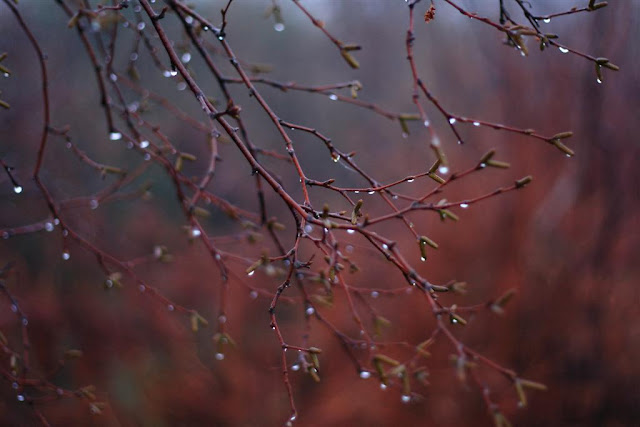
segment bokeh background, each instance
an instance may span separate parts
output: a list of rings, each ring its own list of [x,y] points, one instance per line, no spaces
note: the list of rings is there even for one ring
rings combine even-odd
[[[427,211],[410,215],[418,230],[440,243],[440,250],[422,264],[411,235],[396,222],[376,229],[394,237],[421,273],[437,284],[453,279],[469,282],[469,292],[455,301],[465,305],[487,301],[514,286],[519,291],[504,316],[478,314],[458,336],[467,344],[523,376],[548,384],[549,391],[530,393],[529,408],[517,409],[515,392],[508,384],[498,382],[493,395],[515,425],[622,426],[640,425],[640,325],[639,321],[640,185],[640,72],[640,2],[615,0],[602,10],[554,19],[544,27],[561,36],[560,41],[592,56],[606,56],[622,68],[618,73],[605,70],[603,84],[597,84],[593,64],[577,56],[531,46],[528,58],[504,44],[501,34],[437,1],[436,19],[426,25],[420,18],[428,2],[417,8],[415,55],[421,77],[449,111],[465,116],[538,130],[546,135],[572,129],[576,157],[568,159],[548,144],[513,134],[460,124],[466,144],[459,147],[435,108],[427,109],[455,171],[470,167],[491,147],[513,166],[507,171],[489,170],[451,186],[444,196],[453,201],[481,194],[531,173],[533,185],[460,211],[459,223],[442,222]],[[214,324],[193,334],[186,319],[137,291],[135,283],[125,279],[121,290],[104,290],[104,274],[91,254],[69,241],[70,260],[63,262],[61,230],[35,232],[0,240],[0,263],[16,262],[7,284],[28,317],[36,373],[50,372],[68,348],[81,348],[85,356],[66,365],[52,380],[67,389],[95,384],[99,399],[110,403],[101,416],[92,415],[84,402],[63,398],[40,407],[52,425],[279,425],[287,418],[288,402],[281,379],[279,345],[269,327],[267,308],[278,281],[261,272],[247,279],[243,269],[261,253],[261,244],[248,245],[246,232],[223,212],[211,207],[212,216],[203,223],[223,250],[233,253],[227,328],[238,347],[226,350],[224,361],[214,359]],[[267,77],[311,86],[359,79],[363,86],[359,98],[395,112],[413,112],[411,76],[404,48],[409,11],[402,0],[304,2],[338,39],[361,44],[359,71],[350,69],[337,50],[291,2],[281,2],[284,31],[274,31],[274,17],[263,17],[271,1],[235,1],[230,9],[227,39],[241,60],[274,67]],[[211,321],[218,315],[220,274],[201,244],[189,242],[173,185],[162,168],[154,164],[125,189],[133,194],[147,182],[153,183],[148,193],[92,207],[92,196],[111,182],[77,159],[59,138],[51,137],[41,176],[57,201],[67,200],[64,217],[78,233],[124,261],[151,255],[154,245],[166,245],[174,257],[173,263],[143,262],[135,272],[179,304],[196,309]],[[458,381],[447,357],[454,351],[445,341],[437,343],[428,362],[431,386],[414,390],[425,398],[409,405],[402,403],[397,387],[382,392],[374,379],[361,380],[336,339],[316,322],[307,332],[301,307],[293,305],[281,315],[286,339],[293,344],[309,331],[311,344],[323,349],[321,383],[301,373],[292,373],[300,425],[491,425],[478,391]],[[93,71],[75,31],[67,28],[67,17],[56,4],[42,0],[22,0],[18,6],[48,56],[53,126],[70,125],[74,143],[94,159],[131,170],[145,161],[141,155],[108,138]],[[344,151],[357,151],[357,162],[383,183],[424,171],[434,160],[425,128],[410,122],[410,136],[403,139],[399,123],[322,95],[261,87],[261,92],[282,119],[318,129]],[[1,98],[13,106],[0,112],[0,157],[13,168],[24,190],[16,195],[6,174],[0,175],[0,230],[47,220],[48,209],[30,176],[36,157],[42,114],[39,73],[36,57],[5,4],[0,5],[0,51],[10,54],[4,63],[14,74],[0,80]],[[371,302],[392,324],[382,339],[421,342],[434,325],[423,305],[409,294]],[[250,211],[258,208],[251,171],[232,144],[223,145],[212,192]],[[294,143],[308,176],[320,180],[334,178],[341,186],[359,186],[365,183],[340,162],[333,163],[325,147],[308,135],[293,133]],[[200,176],[206,169],[207,144],[204,136],[156,107],[145,113],[178,147],[203,159],[186,164],[185,173]],[[361,271],[350,278],[355,287],[396,289],[405,283],[365,242],[346,235]],[[137,63],[144,84],[200,120],[199,106],[177,80],[163,77],[143,50]],[[233,87],[254,144],[284,153],[283,144],[268,119],[243,87]],[[18,402],[9,381],[0,380],[0,425],[38,425],[30,406]],[[4,297],[0,303],[0,331],[19,349],[19,322]],[[295,172],[287,164],[268,158],[264,160],[294,196],[300,198]],[[204,89],[214,98],[222,94],[195,53],[189,65]],[[325,312],[346,334],[355,332],[346,306],[340,302]],[[547,0],[533,3],[534,12],[550,13],[588,2]],[[498,1],[459,1],[461,5],[497,20]],[[122,29],[115,64],[124,71],[134,39]],[[270,213],[292,228],[287,211],[272,193],[267,196]],[[222,1],[196,2],[199,12],[218,23]],[[313,190],[314,205],[347,206],[331,192]],[[164,21],[177,45],[185,41],[173,16]],[[429,183],[423,180],[401,187],[408,194],[420,194]],[[372,212],[385,212],[376,195],[362,195]],[[140,96],[126,90],[127,102],[140,102]],[[221,67],[231,75],[226,58],[216,57]],[[252,288],[268,291],[252,299]],[[517,17],[515,2],[505,2]],[[4,370],[9,357],[0,356]]]

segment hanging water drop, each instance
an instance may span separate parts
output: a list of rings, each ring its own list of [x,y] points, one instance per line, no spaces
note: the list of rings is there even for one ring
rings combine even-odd
[[[403,394],[401,397],[402,402],[405,403],[409,403],[411,399],[411,397],[409,395]]]
[[[174,305],[170,304],[167,307],[168,311],[174,311],[175,309]]]
[[[473,124],[473,125],[477,127],[481,125],[480,124],[478,121],[474,121]]]
[[[97,209],[99,205],[99,203],[97,199],[91,199],[89,203],[90,208],[93,210]]]
[[[26,399],[25,398],[23,395],[19,394],[18,396],[17,394],[17,400],[21,402],[22,402]]]
[[[255,270],[253,270],[248,273],[246,274],[251,277],[252,276],[255,274]]]
[[[446,166],[440,166],[438,170],[441,174],[445,175],[449,172],[449,168]]]
[[[315,309],[312,307],[308,307],[305,311],[306,315],[309,316],[313,315],[315,313]]]
[[[558,48],[561,53],[565,54],[569,52],[569,49],[559,46],[561,47]]]
[[[138,287],[138,289],[140,292],[144,292],[146,289],[144,285],[142,284],[141,283]]]
[[[330,100],[334,101],[338,100],[338,96],[334,94],[330,94],[329,97]]]
[[[547,24],[551,22],[551,19],[550,18],[546,18],[542,21]]]
[[[382,244],[382,249],[387,250],[388,250],[388,245],[386,244]]]
[[[111,132],[109,135],[110,140],[112,141],[116,141],[121,139],[122,138],[122,134],[118,132]]]
[[[163,72],[163,76],[168,78],[171,77],[171,71],[167,70],[166,70],[164,71]]]
[[[218,322],[221,324],[222,324],[226,323],[227,319],[228,318],[224,315],[220,315],[218,318]]]
[[[258,296],[258,292],[254,290],[253,290],[249,293],[249,297],[252,299],[256,299]]]
[[[140,147],[143,148],[143,149],[148,147],[149,146],[149,142],[148,140],[144,140],[140,142]]]
[[[422,262],[424,262],[428,259],[427,258],[423,256],[420,258]]]
[[[380,388],[381,390],[385,390],[387,389],[387,385],[383,383],[380,384]]]
[[[332,159],[334,163],[336,163],[340,160],[341,156],[337,154],[332,154]]]
[[[116,82],[118,79],[117,75],[115,73],[111,73],[109,77],[112,82]]]
[[[54,226],[53,223],[49,222],[46,222],[44,227],[47,232],[50,232],[54,230]]]
[[[430,125],[430,124],[429,120],[425,120],[423,123],[425,127],[429,127]]]
[[[223,360],[224,360],[225,356],[223,353],[216,353],[215,356],[216,360],[220,361]]]
[[[185,17],[185,22],[188,24],[192,24],[193,22],[194,21],[192,16],[189,16]]]
[[[379,294],[380,293],[376,291],[372,291],[371,294],[370,294],[372,298],[378,298]]]
[[[17,305],[13,304],[12,303],[10,307],[12,312],[16,313],[18,310],[18,309]]]
[[[457,120],[455,118],[451,117],[450,119],[449,117],[449,122],[451,125],[455,124]]]
[[[363,370],[364,371],[361,371],[359,375],[361,379],[367,379],[371,377],[371,373]]]
[[[376,192],[372,190],[367,193],[370,195],[371,195],[375,193]]]
[[[144,29],[146,25],[144,22],[139,22],[137,25],[138,32],[139,31],[145,30]]]
[[[596,79],[596,80],[598,84],[601,84],[602,82],[603,81],[599,78]]]
[[[171,77],[175,77],[178,73],[178,71],[176,70],[171,70],[169,74],[170,74]]]
[[[69,260],[70,258],[70,253],[66,250],[62,252],[62,259],[65,260]]]
[[[20,194],[23,190],[23,188],[19,185],[15,185],[13,189],[16,194]]]
[[[284,31],[285,27],[286,26],[282,23],[279,22],[274,24],[274,30],[278,32],[280,32]]]
[[[469,204],[467,203],[461,203],[460,206],[461,208],[465,209],[469,207]]]
[[[306,226],[305,224],[304,230],[307,234],[311,233],[313,230],[313,226],[311,224],[307,224]]]
[[[414,178],[410,178],[405,182],[411,183],[415,181],[415,180]]]

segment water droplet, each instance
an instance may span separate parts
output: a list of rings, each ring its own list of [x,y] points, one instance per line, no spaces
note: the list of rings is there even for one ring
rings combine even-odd
[[[3,75],[6,79],[7,78],[10,76],[9,73],[3,73]]]
[[[429,120],[425,120],[423,123],[425,127],[429,127],[430,125],[430,124]]]
[[[180,82],[176,85],[176,89],[179,91],[184,91],[187,87],[187,86],[186,82]]]
[[[191,54],[189,52],[185,52],[181,57],[181,61],[186,64],[186,63],[190,62],[191,58]]]
[[[358,194],[361,192],[357,190],[356,191],[355,189],[354,194]]]
[[[403,394],[401,397],[402,402],[405,403],[409,403],[411,399],[412,398],[408,395]]]
[[[380,293],[376,291],[372,291],[371,294],[370,294],[372,298],[378,298],[379,294]]]
[[[596,80],[598,84],[601,84],[602,82],[603,81],[599,78],[596,79]]]
[[[118,132],[111,132],[109,135],[110,140],[113,141],[119,140],[122,138],[122,134]]]
[[[415,181],[415,180],[414,178],[410,178],[409,180],[408,178],[406,182],[411,183]]]
[[[19,388],[19,384],[17,382],[13,382],[12,384],[12,388],[14,389],[18,389]]]
[[[25,398],[23,395],[19,394],[18,396],[17,394],[17,400],[21,402],[22,402],[26,399]]]
[[[62,231],[62,235],[65,237],[68,236],[68,231],[67,229],[63,229]]]
[[[549,22],[550,24],[551,20],[550,18],[547,18],[543,20],[543,22],[548,24]]]
[[[253,270],[248,273],[246,274],[249,276],[253,276],[255,274],[255,270]]]
[[[216,253],[214,257],[217,261],[220,261],[222,257],[221,256],[219,253]]]
[[[209,29],[209,27],[207,26],[203,26],[202,29],[204,31],[208,31]]]
[[[142,6],[138,5],[136,5],[133,10],[134,10],[135,13],[140,13],[142,10]]]
[[[457,120],[455,118],[451,117],[450,119],[449,117],[449,122],[451,125],[455,124]]]
[[[438,170],[441,174],[445,175],[449,172],[449,168],[446,166],[440,166]]]
[[[408,138],[409,134],[405,132],[404,131],[401,135],[403,139],[404,137],[404,139]]]
[[[467,203],[461,203],[460,206],[461,208],[465,209],[469,207],[469,204]]]
[[[149,161],[151,159],[151,155],[149,153],[145,153],[143,157],[143,158],[145,161]]]
[[[336,163],[341,159],[340,155],[336,154],[332,154],[332,160]]]
[[[171,77],[173,77],[177,76],[178,72],[177,70],[171,70],[169,74],[170,74]]]
[[[560,47],[558,48],[561,53],[565,54],[569,52],[569,49],[562,47]]]
[[[141,284],[138,286],[138,290],[141,292],[144,292],[146,289],[145,285]]]
[[[202,234],[201,233],[200,229],[194,227],[191,231],[191,236],[194,237],[198,237]]]
[[[462,145],[463,143],[463,141],[462,140],[458,140],[457,143],[458,145]]]
[[[164,70],[163,72],[163,76],[168,78],[171,77],[171,71],[167,70]]]
[[[451,323],[458,323],[458,320],[456,318],[452,318],[451,321]]]
[[[368,193],[366,194],[372,195],[376,192],[372,190],[373,191],[368,191]]]
[[[17,185],[13,187],[15,188],[13,189],[16,194],[20,194],[23,190],[23,188],[21,186]]]
[[[55,224],[53,225],[58,225],[60,224],[60,220],[58,218],[54,218],[53,223]]]
[[[480,163],[479,167],[481,168],[485,168],[486,166],[486,164],[484,163]]]
[[[275,23],[274,26],[274,30],[278,32],[280,32],[284,31],[285,27],[286,26],[282,23]]]
[[[382,249],[387,250],[388,250],[388,245],[386,244],[382,244]]]
[[[69,260],[70,258],[70,253],[66,250],[62,252],[62,259],[65,260]]]
[[[329,97],[330,100],[334,101],[338,100],[338,96],[334,94],[330,94]]]
[[[144,30],[144,29],[146,25],[144,22],[139,22],[137,25],[137,29],[140,31]]]
[[[143,148],[143,149],[148,147],[149,146],[149,142],[148,140],[144,140],[140,142],[140,147]]]
[[[295,421],[297,419],[297,415],[295,414],[291,416],[289,420],[291,421]]]
[[[98,200],[94,199],[91,199],[89,203],[90,208],[93,210],[97,209],[99,207],[99,203]]]
[[[306,315],[309,316],[313,315],[315,313],[315,309],[312,307],[308,307],[305,311]]]
[[[109,77],[112,82],[116,82],[118,79],[117,75],[115,73],[111,73]]]
[[[256,299],[258,296],[258,292],[254,290],[252,290],[249,294],[250,298],[252,299]]]
[[[368,371],[362,370],[364,371],[360,371],[359,375],[361,379],[367,379],[371,377],[371,373]]]
[[[296,363],[292,365],[291,368],[294,371],[298,371],[300,369],[300,365],[297,363]]]
[[[473,124],[473,126],[477,126],[476,127],[480,126],[480,122],[474,121]]]
[[[65,145],[67,149],[71,149],[72,148],[72,144],[69,142],[68,141]]]
[[[188,24],[192,24],[193,22],[194,21],[192,16],[189,16],[185,17],[185,22]]]
[[[219,360],[220,361],[224,359],[225,357],[226,356],[222,353],[216,353],[215,356],[216,360]]]
[[[138,54],[136,52],[132,52],[134,53],[131,53],[130,57],[130,61],[136,61],[138,58]]]
[[[307,224],[306,226],[305,224],[304,230],[307,234],[311,233],[313,230],[313,226],[311,224]]]
[[[175,309],[174,305],[170,304],[167,307],[168,311],[174,311]]]
[[[218,322],[221,324],[222,324],[226,323],[227,319],[228,318],[224,315],[220,315],[218,318]]]
[[[23,326],[27,326],[29,322],[27,318],[25,317],[23,317],[21,321],[21,322]]]
[[[383,383],[380,384],[380,388],[381,390],[385,390],[387,389],[387,385]]]
[[[525,52],[521,50],[520,53],[521,56],[524,57],[526,56],[526,53]]]
[[[347,232],[349,234],[354,234],[355,232],[356,231],[352,229],[348,229]]]
[[[19,310],[18,309],[17,305],[13,304],[11,304],[11,311],[15,313]]]
[[[423,256],[420,258],[422,262],[424,262],[428,259],[427,258]]]

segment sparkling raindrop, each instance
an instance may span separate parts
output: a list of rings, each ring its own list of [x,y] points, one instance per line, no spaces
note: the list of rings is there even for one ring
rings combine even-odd
[[[181,57],[181,61],[186,64],[186,63],[190,62],[191,58],[191,54],[189,52],[185,52]]]
[[[549,22],[550,24],[551,20],[550,18],[547,18],[543,20],[543,22],[548,24]]]
[[[425,120],[423,123],[425,127],[429,127],[430,125],[430,124],[429,120]]]
[[[329,97],[330,100],[334,101],[338,100],[338,96],[334,94],[330,94]]]
[[[12,303],[11,308],[10,306],[12,312],[16,313],[18,310],[18,309],[17,305],[13,304]]]
[[[18,396],[17,394],[17,400],[21,402],[22,402],[26,399],[25,398],[23,395],[19,394]]]
[[[254,290],[253,290],[249,293],[249,297],[252,299],[256,299],[258,296],[258,292]]]
[[[168,311],[174,311],[175,309],[174,305],[170,304],[167,307]]]
[[[253,276],[255,274],[255,270],[253,270],[248,273],[246,274],[249,276]]]
[[[148,147],[149,146],[149,142],[148,140],[144,140],[140,142],[140,147],[143,148],[143,149]]]
[[[226,356],[222,353],[216,353],[215,356],[216,360],[219,360],[220,361],[224,359],[225,357]]]
[[[193,22],[194,21],[192,16],[189,16],[185,17],[185,22],[188,24],[192,24]]]
[[[423,256],[420,258],[422,262],[424,262],[428,259],[427,258]]]
[[[371,377],[371,373],[367,371],[361,371],[359,375],[361,379],[367,379]]]
[[[146,25],[144,22],[139,22],[137,25],[137,29],[140,31],[144,30],[144,29]]]
[[[171,77],[171,71],[167,70],[164,70],[163,72],[163,76],[168,78]]]
[[[406,182],[411,183],[415,181],[415,179],[413,178],[411,178],[406,180],[408,181]]]
[[[402,402],[405,403],[409,403],[411,399],[411,397],[409,395],[403,394],[401,397]]]
[[[307,232],[307,234],[312,232],[313,230],[313,226],[310,224],[306,224],[308,225],[305,225],[304,230],[306,234]]]
[[[296,363],[292,365],[291,368],[294,371],[298,371],[300,369],[300,365]]]
[[[62,259],[65,260],[69,260],[70,258],[70,253],[66,250],[62,252]]]
[[[274,26],[274,30],[278,32],[280,32],[284,31],[285,27],[286,26],[282,23],[275,23]]]
[[[440,166],[438,170],[441,174],[445,175],[449,172],[449,168],[446,166]]]
[[[313,315],[315,313],[315,309],[312,307],[308,307],[305,311],[306,315],[309,316]]]
[[[141,284],[138,286],[138,290],[141,292],[144,292],[146,289],[145,285]]]
[[[457,120],[455,118],[451,117],[450,119],[449,117],[449,122],[451,125],[455,124]]]
[[[349,234],[354,234],[355,232],[356,231],[352,229],[348,229],[347,232]]]
[[[138,54],[136,52],[132,52],[134,53],[131,53],[130,58],[131,61],[136,61],[138,58]]]
[[[15,188],[13,189],[16,194],[20,194],[23,190],[23,188],[21,186],[17,185],[13,187]]]
[[[111,73],[109,77],[112,82],[116,82],[118,79],[117,75],[115,73]]]
[[[184,91],[187,87],[187,86],[186,82],[180,82],[176,85],[176,89],[179,91]]]
[[[386,244],[382,244],[382,249],[387,250],[388,250],[388,245]]]
[[[97,209],[99,207],[99,203],[97,199],[91,199],[89,203],[90,208],[93,210]]]
[[[220,315],[218,318],[218,322],[221,324],[222,324],[226,323],[227,319],[228,318],[224,315]]]
[[[480,126],[480,122],[474,121],[473,124],[473,126],[477,126],[476,127]]]
[[[118,132],[111,132],[109,135],[110,140],[113,141],[119,140],[122,138],[122,134]]]
[[[371,297],[374,298],[378,298],[379,294],[380,293],[376,291],[372,291],[371,293]]]
[[[460,206],[461,208],[465,209],[469,207],[469,204],[467,203],[461,203]]]
[[[569,52],[569,50],[568,49],[563,47],[560,47],[558,48],[561,53],[565,54]]]
[[[387,389],[387,385],[383,383],[380,384],[380,388],[381,390],[385,390]]]

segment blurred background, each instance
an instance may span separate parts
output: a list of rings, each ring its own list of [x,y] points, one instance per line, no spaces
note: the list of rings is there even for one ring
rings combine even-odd
[[[416,8],[415,58],[421,78],[450,112],[466,117],[536,130],[545,136],[572,129],[574,136],[567,143],[577,154],[569,159],[549,144],[517,134],[458,124],[466,143],[460,147],[437,110],[424,103],[454,172],[474,166],[485,151],[496,148],[496,158],[512,163],[510,170],[486,170],[451,185],[441,197],[457,201],[483,194],[531,173],[532,185],[457,211],[460,222],[442,222],[433,211],[409,214],[417,230],[441,244],[423,264],[412,235],[397,221],[375,227],[375,231],[393,237],[417,270],[435,284],[457,279],[469,283],[469,293],[445,301],[465,305],[485,302],[515,287],[518,292],[503,316],[481,312],[455,333],[462,341],[497,362],[549,387],[549,391],[528,393],[529,406],[519,410],[514,389],[506,381],[492,381],[492,397],[515,425],[622,426],[640,425],[640,324],[638,317],[640,265],[640,170],[635,164],[640,157],[640,2],[618,1],[601,10],[555,18],[542,26],[562,43],[595,57],[606,56],[622,68],[618,73],[604,69],[604,82],[598,85],[592,61],[529,44],[529,57],[504,44],[501,32],[463,16],[442,1],[436,1],[436,18],[428,24],[421,18],[430,3],[425,1]],[[64,10],[52,2],[22,1],[17,5],[47,56],[53,127],[69,126],[73,144],[92,159],[131,171],[146,168],[122,190],[123,196],[100,204],[94,195],[114,181],[79,160],[60,137],[50,136],[41,176],[72,230],[122,261],[136,260],[135,272],[177,304],[197,309],[211,324],[192,333],[188,318],[136,289],[137,284],[125,276],[122,289],[104,289],[105,275],[94,255],[53,229],[0,238],[0,264],[16,263],[5,283],[29,320],[34,376],[52,372],[67,349],[82,349],[84,357],[67,363],[50,380],[68,390],[95,384],[97,398],[109,404],[98,417],[80,399],[60,399],[38,406],[52,425],[280,425],[290,412],[282,379],[279,344],[269,327],[268,307],[279,280],[262,270],[247,278],[244,270],[269,246],[216,206],[203,224],[231,267],[226,328],[237,347],[226,347],[224,360],[216,360],[214,342],[221,290],[220,274],[204,247],[185,233],[186,220],[167,172],[122,141],[110,141],[92,65]],[[414,113],[411,73],[404,50],[409,8],[400,0],[307,1],[303,3],[339,40],[361,44],[359,70],[352,70],[331,43],[292,2],[280,1],[282,22],[264,14],[271,1],[234,1],[228,13],[227,41],[245,64],[271,69],[266,78],[312,86],[360,80],[359,99],[393,112]],[[382,391],[374,378],[362,380],[337,339],[318,322],[306,322],[301,304],[289,304],[281,312],[282,329],[289,344],[307,343],[323,349],[320,384],[301,372],[291,372],[300,425],[443,425],[492,425],[478,389],[459,381],[447,357],[456,350],[443,339],[436,343],[427,362],[430,386],[416,387],[414,403],[402,403],[398,386]],[[284,120],[317,129],[344,152],[356,151],[358,165],[385,184],[426,170],[435,160],[426,127],[412,121],[406,138],[398,122],[320,94],[257,87],[270,106]],[[23,191],[17,195],[6,173],[0,174],[0,230],[52,221],[44,199],[30,177],[35,163],[42,123],[41,83],[35,54],[5,3],[0,6],[0,51],[9,53],[3,63],[13,74],[0,80],[0,98],[12,106],[0,112],[0,158],[10,166]],[[198,156],[198,161],[185,161],[184,174],[200,177],[207,170],[207,137],[122,83],[127,108],[139,112],[181,150]],[[379,339],[420,343],[432,333],[433,317],[413,294],[368,299],[377,312],[392,322]],[[217,173],[209,190],[245,210],[258,211],[252,171],[232,144],[221,143]],[[351,285],[365,289],[399,289],[407,284],[364,239],[344,234],[344,244],[360,271],[349,276]],[[320,180],[332,178],[342,187],[367,186],[343,161],[334,162],[320,140],[293,130],[294,147],[309,178]],[[143,85],[200,121],[201,110],[179,78],[165,78],[143,46],[134,60]],[[267,117],[242,86],[231,88],[254,145],[286,155],[282,141]],[[219,87],[194,50],[189,50],[174,14],[162,21],[181,55],[190,51],[189,69],[210,98],[223,99]],[[9,381],[0,380],[0,425],[38,425],[32,407],[18,401]],[[0,301],[0,328],[13,349],[21,349],[19,320],[4,297]],[[113,61],[123,83],[135,44],[134,32],[121,28]],[[333,308],[318,307],[344,334],[358,335],[341,293]],[[295,171],[280,159],[262,158],[297,200],[302,200]],[[267,189],[268,210],[289,228],[281,237],[291,245],[294,224],[283,204]],[[315,208],[351,209],[337,194],[315,188],[311,194]],[[544,15],[586,5],[587,1],[534,1],[532,12]],[[461,6],[498,21],[498,1],[458,1]],[[200,14],[218,23],[225,1],[194,2]],[[425,178],[398,187],[404,194],[421,195],[434,184]],[[389,213],[377,195],[362,195],[369,213]],[[144,30],[164,64],[169,64],[147,18]],[[152,257],[155,245],[166,245],[174,260],[161,264]],[[225,74],[235,77],[226,57],[213,56]],[[514,2],[504,1],[513,16],[523,21]],[[134,23],[141,16],[131,8],[123,13]],[[8,370],[9,355],[1,354],[2,370]]]

